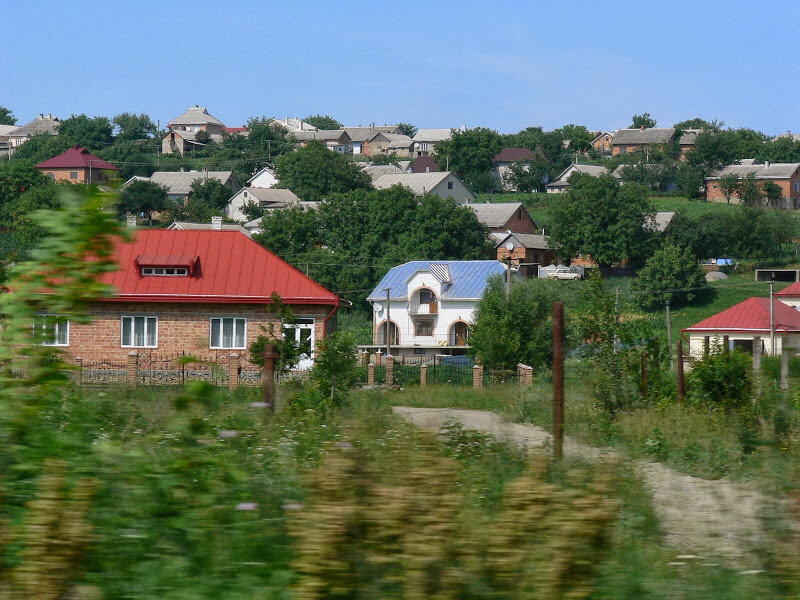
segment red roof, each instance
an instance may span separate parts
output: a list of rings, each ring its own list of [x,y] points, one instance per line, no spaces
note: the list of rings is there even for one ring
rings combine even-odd
[[[775,294],[776,296],[793,297],[800,297],[800,282],[796,282],[785,288],[779,292]]]
[[[85,148],[81,148],[76,145],[57,156],[37,164],[35,168],[44,169],[69,168],[91,168],[103,170],[120,170],[116,166],[91,154]]]
[[[113,285],[117,292],[110,301],[151,302],[240,303],[267,303],[274,291],[288,304],[314,304],[338,306],[338,297],[243,234],[236,231],[190,230],[139,230],[131,242],[120,243],[116,251],[120,270],[104,275],[103,282]],[[190,266],[189,276],[141,276],[141,266]]]
[[[412,172],[416,173],[435,172],[439,172],[440,168],[436,160],[430,156],[422,156],[415,159],[411,165]]]
[[[717,331],[742,332],[749,331],[770,332],[770,298],[752,297],[706,319],[684,330],[691,332]],[[774,303],[774,323],[775,331],[784,333],[800,331],[800,311],[776,299]]]
[[[493,162],[516,162],[529,159],[533,156],[533,152],[527,148],[505,148],[493,158]]]

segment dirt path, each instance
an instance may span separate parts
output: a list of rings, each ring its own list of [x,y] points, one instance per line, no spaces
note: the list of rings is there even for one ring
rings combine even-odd
[[[766,538],[761,519],[769,503],[761,493],[742,485],[723,480],[707,480],[686,475],[658,463],[643,461],[634,461],[635,468],[652,493],[654,507],[666,536],[666,542],[683,553],[711,558],[722,557],[741,565],[754,564],[757,549],[764,546]],[[498,439],[505,440],[530,448],[549,446],[553,437],[546,430],[532,425],[507,422],[497,414],[487,411],[451,409],[432,409],[398,406],[393,411],[421,429],[437,432],[447,423],[460,423],[462,427],[487,433]],[[592,447],[564,438],[564,455],[593,460],[599,459],[611,450]]]

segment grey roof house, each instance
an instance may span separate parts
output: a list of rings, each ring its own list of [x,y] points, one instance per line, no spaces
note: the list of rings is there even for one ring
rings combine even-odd
[[[537,230],[536,224],[522,203],[472,203],[467,206],[473,211],[480,222],[491,231],[505,233],[509,232],[535,234]]]
[[[559,175],[557,179],[552,182],[548,183],[545,187],[547,193],[565,193],[569,188],[569,178],[575,173],[582,173],[596,177],[608,173],[608,169],[602,166],[573,163]]]
[[[289,189],[245,187],[235,193],[228,202],[225,208],[225,216],[233,220],[242,222],[249,221],[243,209],[247,204],[255,204],[264,209],[283,209],[300,203],[300,199]]]
[[[125,182],[122,187],[129,185],[132,181],[139,180],[147,180],[167,188],[167,194],[169,199],[174,200],[187,200],[190,193],[192,184],[197,180],[211,179],[215,179],[232,190],[238,187],[234,177],[232,171],[187,171],[189,172],[156,171],[149,178],[140,176],[135,176]]]
[[[18,147],[33,136],[45,134],[50,135],[58,135],[58,127],[60,124],[60,120],[51,114],[40,114],[38,117],[22,126],[9,133],[9,137],[12,153],[14,148]]]
[[[453,171],[444,171],[442,172],[420,173],[388,173],[380,176],[374,180],[373,184],[376,189],[387,189],[395,185],[401,185],[411,190],[415,196],[421,197],[427,194],[434,194],[444,198],[452,198],[460,203],[470,203],[475,201],[476,196],[460,179]]]

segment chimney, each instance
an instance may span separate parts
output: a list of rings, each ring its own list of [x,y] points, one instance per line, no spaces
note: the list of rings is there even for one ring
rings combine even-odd
[[[126,218],[126,227],[129,228],[135,228],[137,223],[137,220],[135,215],[127,215]]]
[[[425,171],[426,173],[430,173],[430,166],[426,166],[425,169]]]
[[[764,162],[764,166],[765,168],[769,168],[770,166],[770,162],[769,160],[765,160]]]
[[[220,216],[213,216],[211,220],[212,228],[212,230],[218,230],[216,231],[222,230],[222,217]]]
[[[44,119],[44,113],[41,113],[39,117],[40,119]]]
[[[195,108],[199,108],[199,105],[197,104],[196,103]]]

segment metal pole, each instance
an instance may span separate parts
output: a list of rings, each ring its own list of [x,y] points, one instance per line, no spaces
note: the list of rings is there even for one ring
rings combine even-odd
[[[770,352],[771,356],[774,356],[776,352],[775,347],[775,339],[774,316],[774,279],[771,279],[769,283],[770,285],[770,342],[771,350]]]
[[[390,288],[385,288],[386,294],[386,303],[387,301],[386,309],[386,356],[390,356],[390,341],[391,343],[390,334]]]
[[[507,303],[510,299],[511,289],[511,260],[510,255],[506,259],[506,263],[507,268],[506,275],[506,299]]]
[[[679,404],[683,404],[685,397],[684,371],[683,358],[683,353],[682,340],[678,338],[676,345],[676,351],[678,360],[677,363],[677,375],[678,397]]]
[[[557,460],[563,457],[563,433],[564,411],[564,366],[563,343],[563,304],[556,301],[553,305],[553,442],[554,456]]]
[[[667,333],[668,338],[667,342],[668,346],[668,351],[670,358],[670,370],[674,370],[674,364],[672,352],[672,345],[671,338],[672,334],[671,329],[671,318],[670,301],[668,298],[666,301]]]

